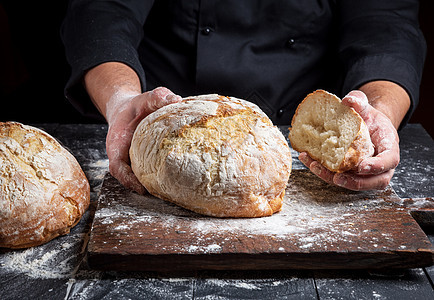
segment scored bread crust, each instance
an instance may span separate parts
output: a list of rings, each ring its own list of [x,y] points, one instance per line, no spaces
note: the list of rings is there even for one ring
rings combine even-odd
[[[302,102],[298,106],[291,122],[291,126],[289,136],[288,136],[293,149],[299,152],[307,152],[311,158],[318,161],[329,170],[333,172],[340,173],[352,170],[355,170],[362,160],[373,155],[374,153],[374,148],[370,136],[369,131],[364,121],[358,113],[354,109],[343,104],[341,100],[333,94],[322,90],[316,90],[306,96]],[[310,101],[327,101],[334,102],[339,105],[345,114],[349,115],[354,120],[358,127],[357,132],[346,150],[344,155],[336,167],[332,167],[332,165],[319,156],[314,154],[314,151],[308,147],[300,145],[299,139],[300,141],[299,131],[294,130],[294,126],[298,124],[303,124],[303,122],[297,122],[301,111],[306,109],[306,103]]]
[[[76,159],[52,137],[42,130],[15,122],[0,122],[0,247],[15,248],[25,248],[43,244],[58,236],[69,233],[71,227],[76,225],[89,205],[90,197],[90,188],[86,177]]]
[[[237,98],[220,96],[213,94],[185,98],[182,102],[166,106],[147,116],[138,126],[133,136],[130,152],[132,170],[144,187],[153,195],[198,213],[218,217],[257,217],[268,216],[280,210],[291,169],[291,156],[289,147],[284,137],[277,127],[273,126],[268,117],[254,104]]]

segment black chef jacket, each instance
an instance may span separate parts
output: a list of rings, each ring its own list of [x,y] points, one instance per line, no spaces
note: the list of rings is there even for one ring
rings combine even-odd
[[[133,68],[139,76],[143,91],[165,86],[181,96],[214,93],[243,98],[259,105],[276,124],[289,124],[298,103],[310,92],[319,88],[327,89],[341,96],[367,82],[374,80],[387,80],[400,84],[410,95],[412,106],[404,121],[408,120],[418,101],[418,92],[426,49],[426,44],[418,26],[418,0],[302,0],[147,0],[116,0],[112,1],[72,0],[70,4],[62,29],[67,58],[72,68],[72,75],[65,89],[65,94],[79,110],[86,114],[97,114],[96,110],[84,91],[81,81],[85,71],[99,64],[110,61],[122,62]]]

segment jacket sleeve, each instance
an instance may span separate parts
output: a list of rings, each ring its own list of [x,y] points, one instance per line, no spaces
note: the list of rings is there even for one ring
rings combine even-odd
[[[139,76],[142,86],[142,90],[146,89],[144,71],[140,63],[137,49],[143,36],[143,25],[154,1],[115,0],[109,1],[79,0],[71,0],[61,30],[61,34],[65,49],[66,58],[71,67],[71,76],[65,87],[65,96],[83,115],[93,117],[102,118],[90,100],[82,84],[83,77],[86,71],[102,63],[112,61],[121,62],[130,66]]]
[[[401,125],[405,125],[417,106],[419,95],[419,89],[426,52],[426,44],[422,33],[419,28],[418,19],[419,2],[415,0],[366,0],[362,1],[356,0],[338,1],[339,42],[338,47],[339,58],[342,65],[344,75],[342,89],[342,94],[346,94],[351,90],[359,87],[365,83],[376,80],[387,80],[398,84],[406,90],[411,100],[411,106]]]

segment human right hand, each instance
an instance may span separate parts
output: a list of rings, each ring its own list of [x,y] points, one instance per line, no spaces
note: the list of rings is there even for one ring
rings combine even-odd
[[[125,186],[140,193],[144,193],[145,190],[133,173],[130,166],[129,150],[134,132],[141,120],[148,115],[161,107],[181,100],[181,97],[176,95],[167,88],[162,87],[143,93],[140,80],[136,72],[129,66],[120,62],[107,62],[96,66],[87,71],[84,77],[84,86],[94,104],[107,121],[109,126],[108,133],[106,139],[106,149],[109,160],[109,169],[111,174],[116,178]]]
[[[106,149],[109,160],[109,168],[110,172],[122,185],[139,193],[144,194],[146,190],[133,173],[130,165],[129,150],[134,132],[141,120],[149,114],[166,105],[181,101],[181,97],[175,94],[167,88],[160,87],[151,91],[140,94],[133,94],[115,95],[107,105],[107,110],[106,117],[109,127],[106,139]]]

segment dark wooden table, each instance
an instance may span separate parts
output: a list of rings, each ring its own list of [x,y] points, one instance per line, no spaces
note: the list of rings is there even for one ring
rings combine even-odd
[[[86,249],[99,190],[104,176],[108,169],[108,162],[105,151],[105,137],[108,126],[83,124],[76,125],[40,124],[35,125],[45,130],[61,141],[75,155],[89,179],[91,186],[91,206],[77,226],[66,236],[60,237],[44,245],[24,250],[14,250],[0,249],[0,299],[254,299],[434,299],[434,267],[413,269],[369,270],[338,270],[330,271],[320,270],[298,271],[293,270],[225,272],[221,271],[202,271],[187,273],[134,273],[93,271],[86,266]],[[401,162],[390,184],[401,198],[418,198],[434,196],[434,142],[420,125],[410,124],[400,132],[401,146]],[[434,242],[434,228],[424,228],[432,242]],[[300,169],[304,167],[296,160],[297,156],[294,152],[294,169]]]

